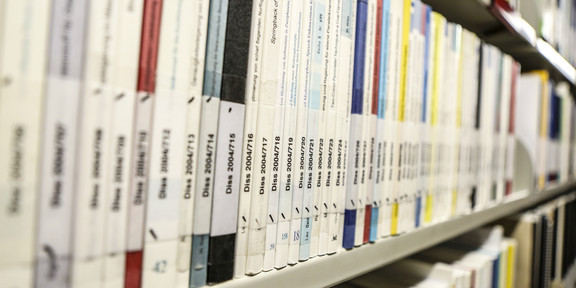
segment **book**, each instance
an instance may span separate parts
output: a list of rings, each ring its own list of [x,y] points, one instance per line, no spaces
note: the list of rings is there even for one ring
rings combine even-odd
[[[259,0],[253,3],[251,34],[249,50],[248,69],[247,73],[245,97],[245,116],[242,149],[241,190],[239,197],[238,217],[234,266],[234,277],[240,277],[245,275],[245,269],[248,244],[248,237],[252,189],[256,189],[256,181],[254,177],[257,165],[255,161],[255,141],[257,128],[261,65],[263,40],[262,35],[266,4],[265,0]]]
[[[346,187],[346,196],[343,235],[343,248],[347,249],[351,249],[355,246],[356,240],[357,209],[359,209],[358,197],[361,149],[362,131],[362,111],[364,80],[364,70],[363,64],[365,60],[366,44],[368,2],[365,0],[358,0],[356,6],[356,19],[354,59],[353,74],[350,125],[350,134],[349,139],[347,163],[346,167],[348,176]]]
[[[145,234],[151,233],[145,230],[145,218],[147,198],[150,154],[151,128],[153,103],[155,99],[156,73],[163,1],[159,0],[145,0],[142,15],[141,35],[140,40],[140,53],[138,63],[138,72],[136,88],[136,97],[134,111],[134,123],[132,141],[132,153],[130,159],[129,200],[127,225],[128,229],[127,238],[126,271],[126,287],[141,287],[143,275],[143,251]],[[130,35],[134,35],[132,31],[129,31]]]
[[[214,190],[215,156],[218,143],[217,138],[222,78],[222,74],[227,18],[228,0],[221,1],[211,1],[209,11],[204,74],[202,97],[201,122],[199,139],[198,160],[197,167],[199,167],[197,179],[201,179],[196,184],[196,191],[194,207],[194,215],[191,264],[190,265],[190,287],[198,287],[206,285],[208,255],[209,251],[209,240],[213,194]]]
[[[82,286],[92,282],[98,285],[105,285],[104,281],[110,278],[104,272],[108,265],[105,260],[110,252],[114,253],[110,246],[109,236],[125,232],[112,229],[106,219],[110,211],[110,207],[116,207],[118,211],[120,206],[114,204],[119,202],[109,200],[117,198],[117,190],[113,188],[110,175],[112,143],[110,139],[111,134],[112,102],[113,96],[111,89],[115,62],[107,61],[114,52],[114,46],[117,36],[119,17],[119,2],[98,1],[100,2],[90,2],[86,36],[83,85],[81,94],[82,100],[81,109],[82,113],[79,117],[77,165],[76,197],[74,206],[73,237],[74,248],[73,252],[71,286]]]
[[[34,268],[36,252],[37,226],[38,221],[37,206],[40,200],[38,193],[40,160],[42,124],[43,108],[45,101],[44,86],[46,82],[46,69],[51,3],[44,1],[37,3],[33,1],[4,1],[0,6],[0,16],[2,20],[0,26],[0,76],[2,83],[0,87],[0,146],[3,152],[0,156],[0,182],[3,188],[0,197],[3,209],[0,218],[0,226],[7,230],[0,238],[0,252],[2,256],[0,262],[0,275],[3,285],[14,287],[32,287],[34,280]],[[11,39],[5,42],[1,39]]]
[[[192,17],[187,17],[186,12],[195,9],[191,1],[180,2],[163,2],[158,54],[158,63],[156,72],[155,99],[153,111],[153,118],[151,130],[148,195],[145,230],[147,231],[145,239],[142,283],[144,287],[154,287],[160,285],[174,286],[177,282],[177,262],[181,192],[182,183],[184,152],[182,146],[185,141],[185,123],[188,99],[187,95],[192,57],[189,53],[195,41],[187,28],[192,26]]]
[[[303,196],[303,216],[301,228],[300,262],[308,259],[308,258],[317,256],[319,225],[319,210],[321,193],[320,189],[317,185],[317,175],[321,173],[321,169],[318,157],[320,154],[320,145],[322,134],[319,127],[325,119],[324,117],[325,113],[321,109],[321,98],[323,78],[325,77],[324,70],[323,56],[325,48],[324,43],[326,39],[326,0],[313,0],[311,20],[311,43],[310,66],[309,74],[307,78],[309,82],[308,91],[307,90],[309,103],[308,108],[307,125],[306,170],[306,185]]]
[[[215,181],[214,190],[208,261],[207,284],[217,283],[232,279],[233,275],[236,228],[238,211],[238,198],[240,187],[240,171],[242,142],[245,113],[245,96],[242,92],[246,91],[246,75],[248,68],[248,55],[251,37],[250,33],[252,17],[253,0],[231,0],[228,5],[228,18],[225,41],[225,47],[222,72],[222,85],[218,134],[218,143],[215,162],[216,166],[215,179],[225,179],[225,181]]]
[[[36,247],[35,283],[41,283],[45,287],[67,287],[70,283],[70,261],[72,244],[73,192],[76,182],[76,167],[78,123],[80,112],[85,44],[85,33],[88,5],[87,1],[53,1],[51,13],[49,55],[47,71],[43,125],[42,145],[39,189],[38,218],[38,235]]]
[[[344,0],[340,2],[341,10],[341,16],[338,41],[338,46],[334,51],[339,53],[341,60],[336,72],[337,106],[337,113],[336,130],[338,137],[338,141],[336,157],[336,173],[334,182],[337,188],[332,198],[332,206],[335,216],[335,221],[331,222],[328,253],[333,253],[343,246],[343,239],[347,194],[347,181],[349,181],[349,174],[347,174],[348,154],[350,127],[350,117],[352,100],[351,95],[353,84],[353,73],[351,73],[355,60],[355,33],[356,13],[357,3],[353,0]]]
[[[198,172],[201,167],[197,167],[199,152],[198,154],[202,100],[202,88],[204,76],[208,16],[209,10],[209,0],[194,1],[194,8],[191,12],[190,16],[194,24],[195,28],[191,30],[193,42],[190,52],[189,85],[187,92],[187,108],[185,122],[185,135],[183,168],[180,203],[179,207],[178,234],[178,249],[176,263],[176,287],[188,287],[190,279],[190,270],[194,216],[194,202],[197,191]]]
[[[280,90],[284,95],[284,112],[283,127],[281,139],[284,139],[281,152],[282,158],[280,166],[279,194],[276,239],[274,268],[280,268],[285,267],[288,263],[291,236],[290,229],[292,217],[293,192],[296,188],[295,183],[295,169],[297,160],[295,147],[296,145],[296,130],[298,90],[298,77],[299,67],[298,62],[299,56],[301,15],[302,11],[302,4],[300,1],[284,0],[283,7],[284,18],[282,28],[284,40],[284,46],[282,50],[282,64],[281,68],[282,72]]]
[[[310,241],[309,233],[305,235],[305,228],[310,226],[309,219],[305,220],[304,216],[306,211],[305,202],[305,192],[307,184],[308,153],[307,148],[308,141],[307,136],[309,102],[310,76],[312,46],[311,46],[313,14],[313,1],[307,1],[303,3],[301,21],[302,25],[300,37],[298,84],[298,98],[296,138],[297,139],[296,148],[298,152],[298,165],[296,170],[298,181],[298,185],[293,194],[293,210],[291,228],[291,238],[288,263],[291,264],[297,263],[304,255],[301,247],[305,247]]]
[[[294,140],[295,161],[293,167],[294,182],[292,196],[290,231],[289,233],[288,264],[294,264],[298,263],[300,252],[301,220],[302,218],[302,203],[304,188],[304,169],[305,165],[306,133],[308,102],[304,96],[306,91],[304,87],[308,85],[305,79],[305,75],[306,71],[309,67],[309,54],[310,48],[307,41],[310,28],[311,1],[302,2],[300,1],[293,1],[292,19],[298,19],[296,30],[299,32],[294,35],[294,42],[293,47],[291,80],[292,84],[291,91],[291,99],[286,107],[290,107],[293,100],[297,101],[294,108],[296,115],[295,115]]]
[[[112,205],[108,206],[109,213],[115,217],[107,217],[107,221],[113,221],[117,224],[108,226],[119,232],[115,234],[108,233],[107,237],[112,240],[115,245],[110,245],[112,253],[110,259],[121,259],[125,257],[125,261],[114,266],[109,265],[105,267],[112,267],[111,272],[105,271],[105,279],[119,279],[106,276],[119,274],[124,276],[124,286],[129,287],[138,286],[141,279],[141,261],[132,267],[127,265],[133,258],[131,251],[131,240],[135,239],[137,243],[142,243],[143,235],[142,231],[143,221],[134,227],[130,225],[129,218],[131,205],[143,205],[141,198],[137,196],[132,200],[131,189],[133,167],[131,157],[134,153],[134,134],[137,93],[137,87],[139,71],[139,63],[144,1],[121,1],[119,8],[120,19],[119,24],[118,39],[114,48],[114,60],[116,64],[113,71],[112,92],[113,96],[111,132],[110,133],[113,169],[109,174],[114,190],[121,196],[112,200]],[[119,257],[114,256],[125,253],[125,256]],[[131,234],[134,230],[135,235]]]
[[[277,214],[277,196],[275,204],[269,209],[269,198],[271,194],[277,195],[278,191],[272,191],[272,160],[274,140],[274,120],[268,121],[258,121],[255,137],[255,153],[254,162],[257,168],[254,175],[256,189],[252,189],[250,215],[248,229],[248,246],[246,264],[246,274],[253,275],[262,271],[264,263],[264,254],[271,248],[266,246],[267,223],[277,217],[267,213]],[[259,119],[274,119],[278,89],[280,41],[277,35],[277,22],[283,23],[278,12],[281,6],[280,1],[272,5],[266,5],[263,28],[263,50],[262,58],[268,60],[261,63],[260,86],[259,90],[258,115]]]
[[[506,181],[505,194],[508,195],[512,194],[514,188],[513,183],[515,160],[515,149],[516,145],[515,128],[515,115],[516,97],[519,90],[518,86],[519,84],[520,71],[520,67],[519,63],[514,61],[512,65],[512,69],[511,71],[512,75],[510,89],[511,87],[510,95],[509,120],[508,133],[506,145],[506,162],[505,173]]]
[[[282,184],[280,182],[281,172],[280,167],[284,156],[281,152],[284,144],[283,136],[284,120],[284,108],[286,100],[285,87],[286,61],[285,63],[286,44],[288,31],[286,25],[276,25],[281,28],[275,27],[274,23],[284,23],[290,20],[289,9],[285,8],[285,0],[282,0],[272,6],[274,11],[269,23],[273,23],[265,26],[265,39],[269,39],[275,45],[270,47],[269,51],[264,51],[264,58],[273,60],[268,60],[264,67],[271,64],[270,69],[273,69],[276,65],[276,71],[272,70],[269,76],[263,76],[264,85],[266,90],[262,90],[264,94],[269,93],[274,97],[273,107],[274,111],[273,122],[273,130],[270,138],[270,152],[271,156],[268,168],[269,190],[267,207],[268,209],[268,216],[266,219],[265,244],[263,268],[264,271],[272,270],[274,266],[276,247],[276,243],[279,202],[279,196]],[[277,78],[272,80],[272,77]]]

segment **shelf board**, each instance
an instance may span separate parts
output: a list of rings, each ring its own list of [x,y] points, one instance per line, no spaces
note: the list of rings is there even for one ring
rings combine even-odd
[[[526,191],[519,191],[517,195],[529,195],[523,198],[516,197],[507,199],[502,204],[468,215],[456,218],[437,224],[417,229],[410,233],[390,238],[381,239],[373,243],[364,245],[351,250],[341,250],[334,254],[313,258],[304,262],[278,270],[274,270],[221,283],[211,287],[218,288],[225,287],[246,288],[269,287],[280,288],[287,287],[324,287],[337,284],[373,270],[450,239],[456,236],[504,217],[547,201],[557,196],[567,193],[576,187],[576,181],[540,192],[531,194]]]
[[[511,12],[507,9],[496,5],[487,6],[479,0],[462,0],[456,1],[434,0],[422,0],[436,11],[445,16],[450,22],[459,23],[463,27],[475,33],[483,40],[515,58],[521,64],[524,71],[544,69],[549,71],[552,79],[556,81],[566,81],[571,84],[572,90],[576,90],[576,70],[560,53],[544,40],[538,37],[534,29],[517,13]]]

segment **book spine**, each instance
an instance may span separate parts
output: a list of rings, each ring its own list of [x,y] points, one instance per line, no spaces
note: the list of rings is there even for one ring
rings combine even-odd
[[[342,29],[343,5],[342,1],[337,1],[333,5],[331,17],[331,29],[330,34],[333,35],[329,48],[330,52],[327,57],[331,57],[329,71],[329,89],[330,117],[327,123],[327,129],[332,129],[329,145],[326,186],[327,192],[325,203],[327,205],[326,210],[328,217],[325,221],[327,226],[326,236],[326,254],[334,254],[341,244],[339,242],[338,233],[340,224],[338,212],[342,181],[341,176],[341,170],[343,151],[343,114],[342,107],[344,103],[339,97],[344,94],[339,92],[339,69],[345,65],[346,59],[340,58],[346,53],[340,53],[340,49],[343,38],[341,33]]]
[[[319,154],[320,141],[318,128],[322,119],[323,114],[320,110],[320,95],[321,91],[323,66],[322,57],[324,47],[326,24],[326,6],[324,0],[314,0],[313,3],[311,20],[312,24],[311,37],[311,42],[310,71],[306,81],[309,81],[308,93],[309,99],[307,126],[307,135],[305,184],[306,184],[303,197],[303,216],[301,228],[300,257],[301,262],[317,255],[318,228],[317,215],[319,211],[318,203],[320,190],[316,186],[316,176],[319,172],[317,155]]]
[[[108,275],[124,275],[124,283],[119,284],[130,288],[132,283],[141,281],[139,271],[136,277],[132,277],[131,270],[126,269],[129,257],[129,253],[124,257],[115,257],[113,256],[127,253],[130,234],[125,231],[131,231],[128,215],[130,205],[135,204],[130,202],[130,174],[133,168],[130,161],[134,147],[134,137],[133,133],[135,116],[136,92],[138,76],[138,66],[140,47],[142,21],[144,1],[121,1],[120,8],[118,39],[115,43],[113,55],[114,59],[112,92],[112,119],[110,136],[111,142],[111,154],[113,169],[109,173],[110,181],[112,186],[111,190],[118,194],[119,198],[113,197],[112,205],[108,205],[109,213],[115,217],[107,217],[108,222],[113,221],[117,223],[109,226],[123,231],[116,233],[107,233],[107,237],[116,243],[115,248],[122,247],[122,253],[112,253],[110,259],[120,259],[125,258],[124,262],[120,263],[115,266],[106,265],[105,279],[119,279],[112,277],[106,277]],[[143,237],[140,227],[140,239]]]
[[[304,208],[304,192],[306,188],[307,152],[307,131],[310,81],[309,83],[309,77],[311,62],[312,20],[313,4],[313,0],[309,0],[303,3],[301,10],[301,32],[300,37],[298,82],[297,93],[298,97],[297,104],[296,140],[297,162],[296,173],[298,181],[297,187],[293,193],[292,217],[289,254],[288,264],[293,264],[297,263],[303,253],[300,248],[302,243],[306,242],[303,236]]]
[[[131,162],[128,215],[127,253],[126,260],[126,287],[140,287],[143,276],[143,260],[144,232],[148,185],[149,172],[151,128],[153,103],[155,99],[156,72],[163,0],[145,0],[142,17],[140,48],[140,52],[136,90],[135,111],[133,129]]]
[[[373,172],[371,173],[373,181],[373,189],[367,193],[372,193],[372,197],[369,226],[368,242],[374,242],[378,237],[378,223],[380,216],[380,208],[382,196],[382,174],[383,138],[383,111],[384,107],[383,92],[381,96],[381,90],[380,85],[386,84],[381,82],[381,67],[383,63],[383,38],[383,11],[384,0],[378,0],[376,3],[377,7],[376,14],[374,64],[373,80],[372,103],[372,115],[373,121],[372,126],[374,141],[373,139],[372,152]]]
[[[512,74],[510,96],[510,102],[508,134],[507,138],[506,147],[506,153],[507,157],[506,162],[506,180],[505,195],[509,195],[512,194],[514,188],[513,185],[515,154],[516,139],[515,134],[515,112],[517,88],[520,72],[519,73],[520,68],[518,63],[514,61],[512,65],[511,74]]]
[[[389,122],[389,107],[388,102],[390,97],[388,85],[390,86],[388,73],[389,61],[388,57],[390,43],[389,39],[390,31],[390,1],[382,0],[382,9],[380,34],[381,43],[379,59],[378,99],[377,132],[377,165],[381,166],[376,170],[375,183],[375,203],[376,209],[372,213],[378,214],[378,225],[375,229],[376,234],[374,238],[384,237],[386,234],[386,212],[387,208],[382,204],[386,203],[388,191],[388,171],[389,153],[390,139],[388,138]]]
[[[342,58],[342,63],[337,71],[338,87],[338,97],[339,101],[338,108],[340,122],[343,128],[340,132],[342,141],[338,145],[337,167],[338,171],[336,178],[336,182],[340,181],[337,198],[334,207],[337,212],[337,228],[331,238],[333,245],[332,251],[343,247],[344,231],[346,217],[347,187],[351,175],[347,174],[350,141],[349,137],[350,133],[354,74],[352,73],[355,61],[355,42],[357,11],[357,2],[354,0],[342,0],[342,12],[340,34],[340,43],[338,49]]]
[[[108,1],[90,2],[86,43],[86,55],[84,67],[84,85],[82,91],[83,97],[80,120],[78,147],[76,195],[75,200],[75,211],[73,229],[73,238],[74,248],[71,269],[72,273],[71,282],[72,286],[84,286],[93,283],[100,285],[104,279],[104,255],[108,254],[107,239],[108,231],[105,220],[109,210],[109,199],[114,199],[114,193],[109,193],[111,184],[109,175],[111,144],[111,107],[113,97],[111,91],[112,68],[114,64],[106,61],[111,56],[118,26],[118,2]]]
[[[270,150],[270,163],[268,167],[269,173],[267,177],[270,183],[268,193],[266,233],[265,240],[263,271],[273,270],[274,266],[276,247],[276,238],[277,230],[281,172],[280,168],[283,158],[281,151],[283,149],[284,141],[282,137],[283,129],[285,98],[285,89],[284,89],[286,69],[285,55],[286,51],[286,41],[285,36],[288,32],[283,23],[290,18],[289,14],[284,13],[284,11],[289,12],[284,5],[285,0],[281,0],[273,3],[273,14],[271,23],[280,23],[271,27],[271,35],[265,34],[265,38],[275,42],[269,53],[264,52],[266,59],[277,59],[272,63],[268,64],[276,66],[274,82],[269,82],[268,76],[263,78],[266,83],[267,88],[274,97],[274,104],[273,129],[270,137],[271,141]]]
[[[39,180],[41,128],[46,76],[46,64],[51,3],[46,1],[4,1],[0,6],[0,73],[0,79],[10,80],[0,84],[1,103],[0,108],[0,145],[2,153],[0,153],[0,182],[3,186],[0,201],[3,205],[0,221],[0,226],[11,232],[3,234],[0,240],[0,278],[3,284],[10,287],[32,287],[34,282],[34,267],[37,215],[36,207],[39,201],[37,191]],[[5,42],[1,39],[11,39]]]
[[[288,260],[288,264],[294,264],[298,263],[300,252],[300,244],[302,212],[302,203],[304,187],[305,158],[306,140],[306,131],[308,104],[308,94],[305,88],[309,85],[306,79],[307,68],[309,70],[309,57],[310,51],[309,34],[311,27],[311,1],[302,2],[296,1],[292,15],[292,19],[298,19],[298,34],[294,36],[294,51],[292,81],[295,85],[291,86],[291,96],[296,98],[295,112],[296,116],[294,147],[295,154],[294,177],[294,181],[292,199],[292,217],[290,225]]]
[[[178,248],[176,263],[176,287],[188,287],[190,279],[190,266],[192,250],[192,244],[194,204],[195,196],[197,191],[198,157],[200,126],[202,102],[202,87],[204,75],[208,16],[209,0],[198,0],[193,2],[190,17],[194,27],[191,31],[193,41],[190,54],[191,55],[189,71],[189,87],[187,93],[184,148],[182,181],[179,210],[179,217]]]
[[[281,23],[278,12],[281,6],[281,2],[273,2],[266,5],[263,33],[263,56],[262,68],[260,84],[258,114],[261,119],[270,119],[270,121],[258,121],[255,144],[255,158],[256,168],[254,177],[257,187],[252,192],[248,239],[248,254],[246,264],[246,274],[253,275],[262,271],[264,263],[264,256],[266,249],[266,231],[267,223],[271,220],[268,214],[268,201],[271,193],[277,193],[277,191],[271,192],[272,180],[272,160],[274,141],[274,121],[275,107],[278,90],[278,72],[280,45],[277,34],[278,22]],[[273,214],[277,213],[274,207],[270,207]]]
[[[252,17],[251,36],[248,59],[248,67],[245,96],[245,117],[242,148],[242,166],[240,178],[241,192],[239,196],[239,204],[234,267],[234,277],[240,277],[244,275],[246,270],[245,268],[248,245],[248,233],[250,214],[252,190],[256,188],[255,172],[258,166],[255,161],[255,143],[257,128],[260,81],[263,40],[263,33],[265,16],[266,4],[265,0],[257,0],[252,7]]]
[[[341,5],[339,1],[328,2],[328,17],[327,34],[325,44],[325,51],[323,60],[325,64],[325,76],[323,84],[323,92],[325,96],[323,100],[323,105],[326,112],[325,135],[325,155],[323,158],[323,169],[324,179],[321,184],[323,188],[322,193],[322,203],[320,207],[320,230],[318,252],[319,255],[323,255],[328,254],[330,230],[330,225],[336,225],[335,211],[332,205],[334,202],[333,198],[336,191],[335,180],[334,176],[336,171],[336,148],[338,140],[337,130],[341,129],[336,126],[337,120],[337,81],[336,72],[340,64],[338,51],[336,51],[340,40],[339,29],[340,29]],[[337,231],[333,227],[332,231]]]
[[[50,39],[48,69],[45,97],[46,97],[43,126],[43,142],[40,172],[41,171],[38,232],[36,274],[36,283],[42,283],[42,287],[68,287],[70,278],[71,232],[73,205],[73,190],[75,186],[76,172],[75,158],[77,154],[77,132],[79,112],[81,101],[80,93],[82,89],[84,40],[88,1],[53,1]]]
[[[248,68],[248,60],[252,19],[253,0],[230,0],[228,8],[228,18],[225,41],[225,47],[222,72],[222,86],[217,149],[215,179],[226,179],[226,181],[217,181],[214,185],[214,194],[210,235],[210,248],[208,260],[207,284],[216,283],[232,279],[233,275],[236,228],[238,211],[238,197],[240,186],[240,171],[242,142],[245,114],[245,95],[237,91],[246,91],[246,75]]]
[[[181,1],[177,2],[165,2],[163,8],[159,44],[158,65],[156,75],[156,98],[153,111],[154,115],[151,132],[150,151],[150,167],[146,216],[146,233],[144,253],[144,264],[143,287],[155,287],[159,285],[175,286],[176,282],[179,227],[179,213],[183,168],[183,148],[185,127],[186,111],[188,84],[190,76],[190,51],[193,45],[192,33],[188,30],[192,25],[193,19],[186,13],[194,9],[191,1]]]
[[[367,18],[368,2],[365,0],[357,0],[355,43],[353,77],[352,98],[351,106],[349,146],[348,147],[347,172],[349,179],[347,179],[346,194],[343,242],[344,249],[350,249],[354,247],[356,230],[357,216],[357,210],[361,206],[358,202],[358,195],[360,171],[362,130],[362,112],[364,78],[364,64],[366,48]]]
[[[198,168],[199,173],[197,179],[202,179],[196,183],[196,191],[194,209],[194,221],[193,230],[190,287],[199,287],[206,284],[208,255],[209,249],[209,238],[214,186],[215,156],[217,144],[218,123],[220,103],[223,61],[226,29],[228,0],[221,1],[211,1],[210,5],[208,23],[204,78],[203,85],[202,108],[198,155],[199,155]]]
[[[285,267],[288,262],[290,242],[290,226],[292,218],[292,206],[293,192],[296,187],[295,183],[296,152],[295,148],[296,142],[297,100],[299,57],[299,53],[301,18],[301,11],[302,7],[300,1],[285,0],[283,8],[284,18],[282,25],[285,37],[282,58],[282,69],[283,73],[281,86],[281,90],[285,95],[285,101],[283,125],[283,136],[284,142],[281,153],[282,159],[280,168],[278,216],[278,224],[276,239],[275,267],[280,268]]]
[[[366,52],[364,66],[365,72],[364,84],[363,107],[362,142],[360,182],[358,198],[359,208],[357,214],[357,218],[355,243],[356,247],[369,241],[370,223],[372,202],[373,178],[372,172],[373,168],[373,155],[372,118],[373,91],[374,83],[373,78],[375,54],[375,35],[377,7],[377,0],[369,0],[368,5],[367,32],[366,39]]]

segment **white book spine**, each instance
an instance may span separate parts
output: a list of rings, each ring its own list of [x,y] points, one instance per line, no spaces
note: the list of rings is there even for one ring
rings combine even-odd
[[[109,208],[108,199],[114,198],[114,191],[109,194],[110,188],[109,175],[111,144],[111,110],[113,96],[111,92],[111,82],[114,62],[108,61],[113,55],[118,23],[118,2],[110,1],[90,2],[86,46],[86,52],[82,108],[79,132],[77,166],[77,177],[74,224],[74,246],[71,281],[73,286],[84,287],[100,286],[104,277],[103,270],[104,266],[103,261],[106,250],[105,216]]]
[[[255,159],[256,167],[254,179],[257,188],[252,190],[251,208],[250,215],[248,241],[248,253],[246,265],[246,274],[253,275],[262,271],[264,263],[264,254],[268,249],[266,241],[267,224],[270,219],[268,212],[277,213],[277,202],[270,207],[272,211],[268,210],[270,195],[274,193],[277,200],[278,191],[271,191],[274,141],[274,125],[276,102],[278,90],[278,69],[280,53],[280,42],[277,35],[278,23],[282,23],[279,11],[282,7],[280,2],[269,3],[263,13],[266,13],[263,31],[263,56],[262,69],[260,82],[258,116],[262,121],[258,121],[255,146]]]
[[[193,45],[192,33],[188,33],[193,21],[186,12],[192,11],[194,7],[192,1],[182,1],[176,2],[167,2],[163,4],[158,60],[156,94],[156,100],[154,106],[154,118],[151,132],[150,159],[150,168],[148,192],[148,203],[146,211],[146,232],[144,253],[143,276],[143,287],[155,287],[159,285],[176,286],[176,262],[177,258],[179,227],[178,223],[183,170],[183,149],[185,126],[188,82],[190,73],[190,51]]]
[[[331,1],[327,3],[328,14],[328,24],[327,24],[324,59],[326,76],[325,76],[322,89],[325,96],[322,104],[325,108],[326,112],[326,122],[324,127],[325,131],[323,166],[323,179],[320,178],[322,189],[320,212],[320,229],[318,249],[318,255],[324,255],[328,253],[329,225],[334,222],[334,210],[329,207],[333,204],[332,196],[335,192],[335,186],[334,181],[336,152],[335,147],[337,143],[336,128],[335,124],[337,119],[336,76],[338,61],[338,53],[334,51],[338,44],[339,38],[339,33],[341,9],[338,1]]]
[[[313,30],[317,33],[313,43],[312,78],[311,82],[312,88],[310,96],[311,104],[314,104],[315,97],[318,97],[318,122],[316,128],[316,143],[314,155],[312,186],[313,186],[312,217],[312,223],[310,247],[310,258],[319,255],[321,220],[321,211],[323,203],[324,187],[323,183],[325,176],[325,160],[327,156],[326,119],[327,114],[326,109],[327,86],[326,83],[328,75],[327,70],[328,64],[325,60],[327,53],[329,41],[328,31],[330,27],[330,10],[331,4],[326,1],[322,1],[314,5],[314,17],[319,17],[321,21],[315,21]],[[319,66],[320,71],[316,70]]]
[[[176,287],[184,287],[188,286],[190,279],[190,265],[192,250],[192,243],[194,207],[194,202],[197,189],[196,185],[198,172],[200,167],[197,167],[199,153],[198,152],[199,144],[200,122],[202,103],[202,86],[204,75],[204,68],[206,48],[207,29],[209,2],[208,0],[197,0],[192,3],[192,8],[190,16],[194,28],[191,29],[193,42],[190,54],[192,58],[190,62],[187,97],[184,149],[184,155],[182,183],[180,199],[178,246],[178,250],[176,264]]]
[[[104,283],[105,287],[123,285],[122,277],[125,273],[125,253],[128,247],[129,232],[128,215],[130,183],[130,174],[132,166],[131,157],[133,153],[133,138],[137,80],[138,74],[138,60],[140,48],[140,35],[144,0],[134,1],[120,1],[119,8],[118,33],[113,55],[112,81],[111,94],[112,99],[110,128],[109,154],[112,169],[108,171],[108,191],[112,191],[112,196],[107,198],[105,227],[107,227],[105,246],[107,253],[104,264]],[[142,238],[141,228],[139,236]]]
[[[248,230],[251,208],[251,201],[252,189],[257,189],[255,177],[255,173],[258,166],[255,161],[255,142],[257,129],[261,66],[263,42],[262,36],[264,27],[266,5],[267,1],[259,0],[253,2],[253,18],[251,30],[251,37],[249,61],[247,76],[247,80],[245,100],[245,120],[244,124],[242,161],[241,180],[241,191],[239,197],[239,204],[236,243],[234,277],[240,277],[244,275],[246,270],[246,258],[248,246]]]
[[[280,169],[280,190],[278,208],[278,227],[276,235],[276,249],[274,266],[277,268],[285,267],[288,262],[290,238],[290,227],[292,216],[292,198],[293,192],[296,187],[294,183],[297,151],[295,150],[296,144],[297,92],[298,84],[297,82],[299,63],[298,64],[299,54],[301,10],[302,5],[300,1],[284,0],[284,9],[285,17],[281,25],[285,31],[285,36],[282,60],[283,64],[283,72],[281,88],[285,96],[285,101],[283,125],[283,133],[282,137],[284,144],[281,152],[282,158]]]
[[[61,287],[69,285],[70,274],[71,238],[74,187],[76,178],[77,132],[81,99],[85,26],[88,4],[84,1],[53,1],[50,43],[46,95],[42,146],[39,212],[37,251],[36,284],[42,283],[42,287]]]
[[[280,0],[271,5],[273,9],[272,23],[279,23],[280,25],[270,27],[271,36],[265,32],[265,39],[276,42],[274,47],[268,51],[264,51],[264,56],[267,60],[265,65],[276,65],[277,69],[277,73],[270,75],[275,78],[275,83],[269,83],[268,76],[262,77],[265,82],[266,90],[261,90],[265,93],[272,93],[275,97],[273,128],[273,133],[271,139],[270,153],[271,157],[269,177],[270,185],[268,200],[268,213],[266,229],[266,235],[263,268],[264,272],[274,269],[276,246],[277,227],[278,223],[279,199],[281,191],[281,185],[280,180],[281,174],[281,164],[285,155],[281,153],[284,145],[283,133],[284,123],[284,110],[286,96],[287,48],[288,25],[286,24],[290,19],[289,8],[284,5],[287,0]],[[270,63],[271,59],[275,59],[274,63]]]
[[[3,209],[0,218],[0,226],[9,231],[0,237],[0,278],[5,287],[32,287],[34,280],[34,266],[37,217],[37,213],[40,155],[42,112],[44,101],[44,93],[49,29],[50,1],[5,1],[0,4],[0,78],[2,82],[0,86],[0,152],[0,180],[1,186],[0,205]],[[11,41],[1,41],[7,38]]]
[[[327,243],[326,254],[334,254],[341,245],[341,241],[339,237],[339,227],[341,224],[339,211],[343,180],[342,173],[344,141],[345,113],[345,94],[340,92],[341,87],[339,82],[340,78],[340,69],[347,65],[348,59],[339,57],[345,57],[346,53],[341,52],[342,42],[345,41],[342,31],[344,26],[342,22],[343,17],[348,17],[343,12],[343,1],[339,0],[333,4],[331,29],[332,41],[330,48],[332,60],[331,65],[330,89],[331,117],[327,122],[327,127],[332,127],[331,139],[328,163],[329,174],[326,182],[327,196],[328,200],[326,201],[328,214],[327,225]]]
[[[299,39],[298,65],[297,92],[297,109],[295,148],[297,155],[295,175],[295,188],[293,192],[292,213],[288,262],[290,264],[297,264],[300,258],[300,246],[302,235],[301,231],[303,215],[303,201],[305,186],[306,174],[307,122],[309,99],[309,95],[308,91],[309,87],[309,76],[311,48],[312,10],[312,0],[306,0],[299,9],[301,33]],[[294,20],[297,17],[293,16]]]
[[[228,0],[210,2],[206,47],[205,66],[203,89],[198,156],[198,174],[196,186],[196,191],[194,207],[194,216],[191,265],[190,287],[198,287],[206,284],[210,229],[211,221],[215,166],[221,88],[224,49],[228,9]]]
[[[319,199],[319,190],[316,186],[316,176],[318,172],[317,163],[318,161],[317,156],[319,152],[319,126],[321,121],[320,100],[322,77],[322,56],[324,48],[324,41],[326,22],[325,16],[326,8],[324,0],[314,0],[311,17],[311,42],[310,65],[309,73],[307,79],[309,85],[307,90],[309,103],[308,107],[306,161],[305,184],[306,185],[303,196],[303,212],[301,230],[300,253],[300,260],[303,261],[309,258],[317,255],[318,227],[315,221],[319,210],[317,202]]]

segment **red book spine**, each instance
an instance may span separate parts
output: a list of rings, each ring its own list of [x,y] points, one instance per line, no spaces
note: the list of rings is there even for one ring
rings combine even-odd
[[[375,40],[374,61],[373,82],[371,114],[377,115],[378,111],[379,87],[379,77],[380,65],[381,35],[381,30],[383,2],[382,0],[378,0],[377,3],[375,30]],[[370,239],[370,234],[372,214],[372,208],[371,203],[366,203],[365,212],[365,217],[364,232],[363,243],[368,243]],[[376,157],[375,153],[371,153],[371,162],[375,164]],[[376,139],[376,135],[372,135],[372,147],[374,147]],[[373,191],[366,191],[366,193],[373,193]]]
[[[142,21],[141,38],[139,64],[138,73],[137,92],[146,92],[151,94],[155,92],[157,62],[160,33],[160,28],[163,0],[145,0]],[[144,235],[128,235],[128,237],[142,237],[139,240],[141,244],[139,249],[134,250],[134,247],[129,247],[126,257],[125,274],[125,288],[140,288],[142,279],[143,247]],[[130,219],[127,225],[144,225],[145,219]],[[132,186],[138,185],[133,180]],[[136,111],[136,117],[138,117],[138,111]],[[130,187],[131,191],[136,187]]]
[[[511,71],[512,75],[511,84],[510,98],[509,117],[509,124],[508,131],[509,135],[514,135],[515,131],[515,108],[517,77],[519,73],[519,64],[515,61],[512,66],[512,70]],[[512,186],[512,179],[507,177],[506,176],[505,195],[511,195],[513,187]],[[507,163],[507,165],[515,165],[512,163]]]

